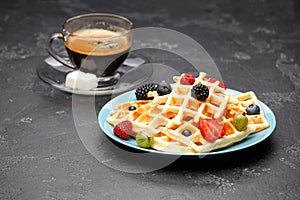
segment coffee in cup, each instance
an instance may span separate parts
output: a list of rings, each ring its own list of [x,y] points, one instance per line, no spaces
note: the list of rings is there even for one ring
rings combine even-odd
[[[118,68],[124,61],[127,57],[132,43],[132,23],[127,19],[120,16],[108,14],[88,14],[69,18],[63,25],[62,33],[56,33],[51,36],[48,41],[48,52],[56,59],[66,66],[86,72],[95,74],[99,77],[106,77],[114,76]],[[70,62],[56,54],[52,48],[52,42],[56,39],[62,39],[68,54]]]

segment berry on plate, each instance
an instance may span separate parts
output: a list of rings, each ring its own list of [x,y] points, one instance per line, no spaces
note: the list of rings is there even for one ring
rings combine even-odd
[[[190,136],[191,134],[192,136],[192,132],[190,130],[186,129],[184,130],[183,130],[181,134],[186,137]]]
[[[193,97],[197,99],[198,100],[204,101],[204,100],[208,98],[209,94],[209,90],[207,86],[201,84],[197,84],[193,86],[191,90],[192,93],[191,93]]]
[[[119,123],[114,127],[113,131],[115,135],[122,139],[127,140],[129,139],[131,134],[132,134],[132,123],[128,120],[124,120],[126,121],[123,121]]]
[[[193,75],[189,74],[185,74],[181,77],[180,82],[180,84],[185,85],[193,85],[195,82],[195,77]]]
[[[136,107],[135,106],[131,106],[127,109],[130,111],[132,111],[136,110]]]
[[[258,106],[255,104],[250,104],[246,109],[247,116],[248,115],[252,115],[259,114],[260,113],[260,109],[259,106]]]
[[[153,99],[153,97],[148,97],[148,92],[152,91],[156,91],[158,86],[158,84],[154,83],[147,83],[141,86],[136,89],[135,93],[137,100],[146,100]]]
[[[216,83],[214,82],[219,81],[219,84],[218,85],[223,88],[226,89],[227,87],[224,83],[214,78],[208,78],[207,81],[211,83]]]
[[[172,90],[170,84],[169,84],[164,81],[162,82],[159,84],[158,84],[157,88],[157,92],[159,96],[167,95],[167,94],[171,93]]]
[[[201,134],[205,140],[212,143],[213,142],[220,138],[222,138],[225,134],[225,130],[223,126],[224,125],[219,124],[216,120],[212,119],[201,119],[199,123],[199,127]]]

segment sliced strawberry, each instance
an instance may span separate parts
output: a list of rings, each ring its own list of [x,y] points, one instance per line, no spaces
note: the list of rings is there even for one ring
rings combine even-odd
[[[127,140],[129,139],[132,132],[132,123],[128,120],[124,121],[123,121],[116,125],[113,130],[114,134],[122,139]]]
[[[222,82],[214,78],[208,78],[207,81],[212,83],[216,83],[214,82],[219,81],[219,86],[225,89],[228,87]]]
[[[193,75],[189,74],[184,74],[180,80],[180,84],[187,85],[193,85],[195,81],[195,77]]]
[[[222,138],[225,134],[225,130],[222,125],[219,124],[216,120],[212,119],[201,119],[199,123],[199,127],[201,134],[205,140],[212,143],[213,142],[220,138]]]

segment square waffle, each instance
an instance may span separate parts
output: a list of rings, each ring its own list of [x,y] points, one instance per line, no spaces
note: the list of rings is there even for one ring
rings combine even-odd
[[[166,95],[160,96],[156,93],[152,93],[154,100],[138,100],[117,105],[114,110],[110,112],[111,116],[106,121],[114,126],[125,120],[131,121],[133,127],[132,132],[136,134],[141,131],[146,131],[152,133],[154,137],[154,141],[151,148],[161,151],[180,153],[200,153],[207,152],[229,146],[244,139],[250,134],[268,127],[270,125],[265,118],[263,111],[256,115],[251,115],[247,116],[249,120],[247,128],[242,131],[238,131],[233,124],[234,115],[243,113],[247,106],[251,104],[261,105],[253,92],[249,92],[236,95],[225,93],[226,89],[220,86],[220,82],[216,81],[213,83],[208,81],[206,77],[206,73],[202,72],[195,79],[194,85],[184,85],[179,82],[184,75],[173,77],[174,83],[171,84],[172,92]],[[215,119],[225,130],[225,135],[213,141],[209,141],[204,137],[199,128],[199,121],[203,119]],[[203,101],[196,100],[191,93],[191,88],[196,84],[202,84],[208,87],[209,91],[208,97]],[[181,135],[184,130],[188,130],[192,133],[188,136]],[[129,109],[130,106],[135,106],[136,110],[130,111]]]

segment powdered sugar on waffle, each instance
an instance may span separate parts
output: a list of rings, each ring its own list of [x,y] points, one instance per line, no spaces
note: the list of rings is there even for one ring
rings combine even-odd
[[[236,130],[232,123],[234,114],[241,113],[251,103],[260,104],[253,92],[236,95],[226,94],[224,88],[219,86],[220,81],[209,82],[204,72],[200,72],[199,76],[195,78],[195,83],[192,85],[186,85],[180,84],[180,80],[184,75],[172,77],[175,82],[171,84],[172,92],[169,94],[161,96],[154,92],[154,99],[150,100],[127,102],[116,106],[115,110],[111,112],[111,116],[106,120],[114,126],[121,121],[126,120],[130,120],[133,125],[133,130],[136,134],[140,131],[145,130],[154,134],[154,141],[152,148],[161,151],[185,153],[194,153],[207,152],[232,145],[234,143],[242,140],[252,133],[263,129],[269,126],[262,111],[260,115],[253,116],[249,116],[249,125],[246,130],[242,131]],[[226,132],[225,136],[213,142],[208,142],[203,137],[198,127],[200,119],[214,119],[225,128]],[[209,90],[209,97],[204,101],[199,101],[192,96],[191,91],[192,87],[197,84],[202,84],[207,86]],[[186,137],[181,134],[186,129],[191,131],[191,135]],[[137,109],[133,111],[128,111],[128,107],[134,105]]]

